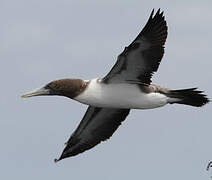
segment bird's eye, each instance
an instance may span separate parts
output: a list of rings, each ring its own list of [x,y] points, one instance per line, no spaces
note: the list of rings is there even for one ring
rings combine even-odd
[[[52,88],[49,84],[44,87],[46,89],[51,89],[52,91]]]

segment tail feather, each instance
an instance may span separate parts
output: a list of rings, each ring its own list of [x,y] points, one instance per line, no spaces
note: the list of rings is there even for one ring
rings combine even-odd
[[[205,94],[201,94],[204,92],[202,91],[197,90],[197,88],[191,88],[189,89],[172,90],[171,89],[167,95],[169,98],[170,96],[170,103],[175,103],[188,105],[198,107],[200,107],[208,103],[209,103],[209,99],[207,98]]]

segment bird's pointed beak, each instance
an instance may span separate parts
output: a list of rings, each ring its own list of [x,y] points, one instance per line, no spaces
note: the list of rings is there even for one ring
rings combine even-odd
[[[42,89],[37,89],[27,93],[21,96],[22,98],[26,98],[36,96],[49,95],[50,94],[50,90],[45,88],[40,88]]]

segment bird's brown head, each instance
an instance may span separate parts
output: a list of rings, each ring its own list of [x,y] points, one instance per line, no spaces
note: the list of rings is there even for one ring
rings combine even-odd
[[[25,94],[22,96],[21,97],[25,98],[35,96],[53,95],[65,96],[70,98],[74,98],[86,89],[88,82],[86,82],[80,79],[59,79],[61,80],[56,80],[51,82],[47,84],[43,87],[30,92]]]

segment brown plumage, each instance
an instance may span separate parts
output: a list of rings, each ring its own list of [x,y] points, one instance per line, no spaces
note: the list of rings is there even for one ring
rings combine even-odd
[[[59,79],[61,80],[56,80],[51,82],[46,85],[46,89],[47,88],[51,89],[54,93],[54,95],[59,95],[71,98],[72,99],[81,93],[85,90],[89,83],[89,81],[87,81],[87,82],[80,79]]]

